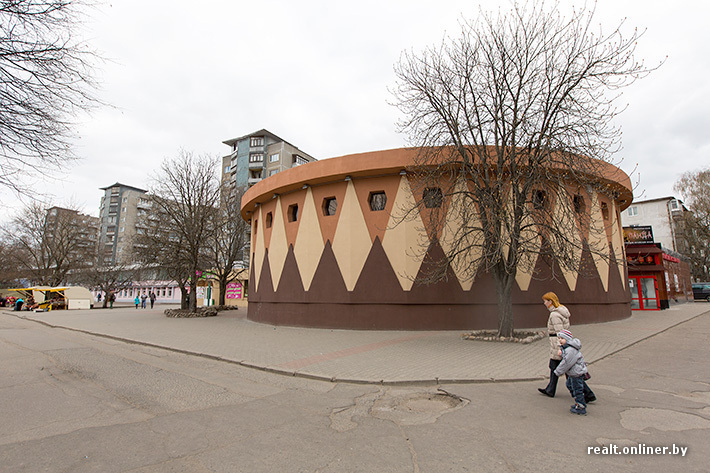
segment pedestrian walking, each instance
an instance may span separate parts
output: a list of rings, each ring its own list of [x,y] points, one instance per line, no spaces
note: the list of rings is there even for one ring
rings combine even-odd
[[[157,297],[155,293],[151,291],[149,295],[150,301],[150,308],[153,309],[154,304]]]
[[[111,310],[112,308],[116,298],[115,293],[111,292],[108,297],[109,297],[109,302]]]
[[[142,309],[145,309],[146,307],[146,301],[148,296],[145,293],[141,295],[141,305]]]
[[[563,329],[558,332],[557,336],[561,347],[559,353],[561,357],[561,361],[555,370],[557,376],[567,375],[567,380],[566,385],[575,402],[570,409],[571,414],[586,415],[585,385],[584,378],[588,373],[587,366],[581,351],[581,341],[573,337],[570,331]]]
[[[570,327],[570,313],[567,307],[560,303],[557,295],[553,292],[548,292],[542,296],[543,303],[547,307],[549,314],[547,326],[548,336],[550,343],[550,356],[549,363],[550,375],[548,385],[544,388],[538,388],[539,392],[550,397],[555,397],[559,377],[554,373],[562,358],[560,354],[560,345],[557,333],[561,330],[568,330]],[[586,403],[595,401],[596,397],[589,387],[583,382]]]
[[[138,295],[137,294],[134,300],[135,306],[137,310],[138,308],[140,303],[140,299]]]
[[[549,311],[549,315],[547,325],[548,336],[550,344],[550,356],[549,363],[550,375],[548,385],[544,388],[538,388],[539,392],[553,398],[555,395],[559,377],[555,374],[555,370],[561,361],[561,355],[559,355],[560,345],[557,336],[558,331],[570,328],[569,318],[571,313],[565,306],[560,304],[557,295],[551,291],[542,296],[543,303]]]

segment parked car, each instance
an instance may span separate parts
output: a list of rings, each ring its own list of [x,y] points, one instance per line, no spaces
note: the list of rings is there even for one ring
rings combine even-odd
[[[710,282],[704,282],[700,283],[693,283],[692,286],[694,298],[696,300],[706,300],[710,303]]]

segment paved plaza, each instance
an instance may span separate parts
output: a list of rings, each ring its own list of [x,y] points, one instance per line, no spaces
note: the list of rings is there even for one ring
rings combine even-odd
[[[247,321],[247,306],[234,311],[221,312],[219,316],[207,318],[167,318],[163,313],[167,306],[157,306],[153,309],[136,309],[132,306],[106,309],[42,312],[13,312],[14,315],[55,327],[73,330],[237,363],[243,366],[294,376],[341,382],[397,384],[436,384],[534,380],[546,377],[549,373],[545,361],[550,351],[547,338],[528,344],[464,340],[460,331],[373,331],[335,330],[273,326]],[[584,357],[590,364],[663,331],[710,311],[710,305],[705,301],[675,305],[664,311],[634,311],[631,317],[624,320],[597,324],[575,325],[573,312],[571,319],[573,335],[582,341]],[[547,310],[540,304],[540,331],[547,322]]]

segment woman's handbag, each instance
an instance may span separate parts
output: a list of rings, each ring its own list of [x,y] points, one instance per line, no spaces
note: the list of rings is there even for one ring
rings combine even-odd
[[[586,381],[587,380],[591,379],[591,376],[589,372],[587,372],[583,375],[582,379]]]

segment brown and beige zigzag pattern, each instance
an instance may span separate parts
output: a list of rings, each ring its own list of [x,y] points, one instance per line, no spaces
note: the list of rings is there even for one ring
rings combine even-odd
[[[424,261],[425,254],[422,249],[430,246],[421,215],[417,214],[405,219],[396,217],[406,209],[412,208],[414,197],[406,175],[387,178],[340,182],[332,185],[306,189],[284,197],[280,196],[259,207],[252,223],[252,268],[253,288],[260,290],[262,283],[279,288],[287,258],[292,254],[298,269],[299,284],[307,293],[327,250],[333,255],[337,271],[347,291],[353,291],[361,278],[365,263],[371,255],[376,242],[399,284],[399,291],[410,291]],[[606,232],[595,237],[582,234],[578,228],[573,234],[580,240],[587,240],[595,251],[589,256],[605,292],[609,290],[610,272],[615,268],[623,285],[627,285],[623,265],[609,265],[609,259],[596,255],[610,245],[614,261],[624,261],[623,239],[617,219],[616,206],[610,209],[611,222],[605,222],[597,196],[591,196],[590,219],[593,227],[604,228]],[[388,201],[385,211],[374,212],[365,207],[369,190],[388,188]],[[316,203],[328,195],[338,196],[338,208],[335,215],[325,216]],[[535,262],[531,261],[530,270],[518,274],[516,281],[521,292],[530,290],[534,277]],[[474,279],[460,270],[451,269],[452,276],[464,291],[470,290]],[[571,291],[577,286],[580,271],[559,270]],[[298,205],[299,215],[297,221],[289,222],[287,216],[289,205]],[[440,239],[444,251],[448,250],[449,238],[445,228]],[[574,256],[581,270],[583,262],[581,248]],[[266,215],[271,213],[271,228],[265,225]],[[452,225],[456,225],[455,216],[447,217]],[[265,281],[263,275],[268,273],[269,282]],[[290,275],[289,282],[295,284]]]
[[[311,310],[317,306],[330,306],[335,312],[331,316],[337,318],[341,307],[353,305],[377,306],[387,313],[387,307],[432,307],[431,316],[449,317],[449,311],[457,305],[470,307],[462,313],[483,311],[495,315],[497,303],[495,284],[489,274],[481,274],[469,290],[464,290],[450,270],[448,279],[429,285],[416,285],[415,290],[403,291],[393,269],[389,264],[381,244],[377,237],[364,264],[361,276],[352,291],[347,289],[329,241],[325,246],[309,290],[304,290],[293,247],[289,247],[280,283],[276,288],[272,286],[268,250],[263,261],[260,277],[263,281],[258,290],[250,292],[250,303],[271,305],[283,317],[306,317],[301,312]],[[536,320],[546,313],[540,303],[540,296],[551,289],[569,306],[575,316],[575,323],[605,321],[608,316],[606,308],[628,307],[629,293],[617,271],[610,271],[607,291],[598,275],[588,248],[581,255],[582,267],[592,269],[581,273],[575,290],[570,290],[563,278],[557,265],[547,266],[541,257],[535,267],[536,275],[525,292],[514,285],[512,296],[516,311],[516,324],[520,327],[540,326],[544,321]],[[433,244],[422,265],[422,271],[426,271],[428,263],[444,256],[441,247]]]

